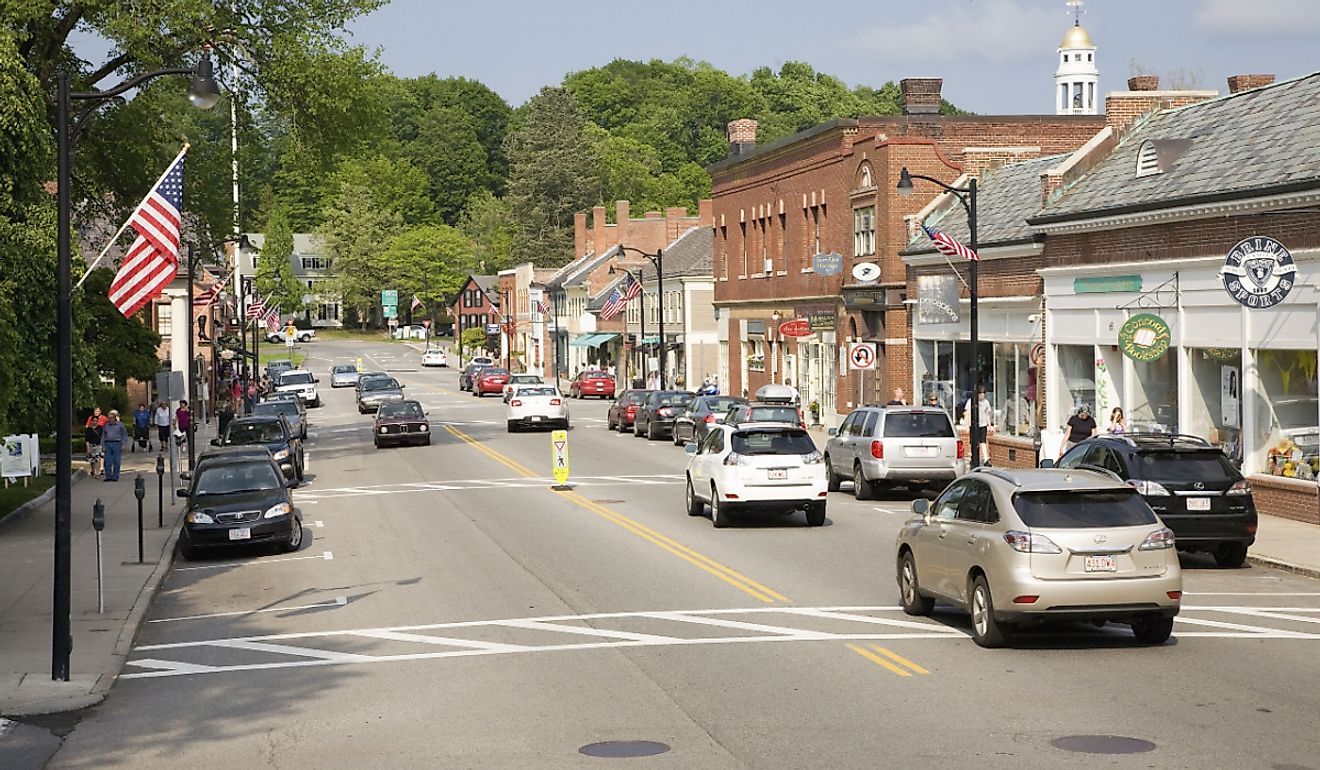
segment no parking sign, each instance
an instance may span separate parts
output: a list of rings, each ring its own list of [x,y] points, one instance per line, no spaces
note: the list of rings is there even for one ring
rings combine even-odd
[[[849,365],[852,370],[875,370],[877,361],[877,355],[875,343],[848,343],[848,357]]]

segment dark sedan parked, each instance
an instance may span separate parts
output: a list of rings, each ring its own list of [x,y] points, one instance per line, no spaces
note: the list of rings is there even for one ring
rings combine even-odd
[[[431,443],[429,422],[420,403],[414,399],[396,402],[384,403],[379,407],[373,425],[373,440],[376,448],[392,445],[414,444],[427,445]]]
[[[223,436],[211,439],[211,445],[218,447],[264,447],[269,450],[273,458],[287,479],[300,483],[303,477],[304,460],[302,444],[296,432],[292,430],[286,418],[281,415],[255,415],[235,418],[230,421]]]
[[[303,533],[301,515],[295,507],[289,487],[270,453],[258,447],[243,447],[236,449],[223,449],[209,453],[199,460],[197,469],[188,475],[189,488],[179,490],[178,495],[187,499],[183,526],[178,541],[180,552],[187,559],[194,559],[200,550],[257,543],[272,543],[285,552],[295,551],[301,546]]]
[[[306,416],[306,407],[295,394],[292,398],[275,398],[267,397],[253,407],[252,415],[257,416],[283,415],[288,422],[293,432],[301,439],[307,439],[308,422]]]
[[[732,407],[748,404],[746,400],[735,396],[717,395],[715,396],[698,396],[688,403],[686,410],[676,418],[673,429],[673,440],[676,445],[691,442],[700,443],[710,430],[710,426],[721,420]]]
[[[634,435],[638,437],[646,436],[649,441],[672,435],[676,417],[685,411],[688,404],[696,395],[689,391],[651,391],[637,410],[634,417]]]
[[[636,413],[646,395],[652,391],[644,389],[629,389],[623,391],[610,406],[607,412],[607,429],[625,432],[632,427]]]

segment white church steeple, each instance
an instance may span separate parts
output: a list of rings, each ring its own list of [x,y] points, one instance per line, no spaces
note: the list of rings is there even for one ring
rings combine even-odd
[[[1056,115],[1098,115],[1098,89],[1099,73],[1095,59],[1096,48],[1089,35],[1079,23],[1084,0],[1067,0],[1074,14],[1074,24],[1065,35],[1058,49],[1059,63],[1055,76],[1056,82],[1055,93]]]

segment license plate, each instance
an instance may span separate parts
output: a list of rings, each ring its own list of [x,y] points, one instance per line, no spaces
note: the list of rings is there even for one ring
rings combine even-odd
[[[250,528],[237,528],[229,530],[228,534],[229,540],[246,540],[251,538],[251,532]]]
[[[1191,497],[1186,499],[1186,506],[1188,511],[1207,511],[1211,510],[1211,500],[1207,497]]]
[[[534,422],[538,422],[542,420],[542,416],[537,415],[539,416],[532,416],[531,419]]]
[[[934,457],[937,452],[937,447],[910,447],[905,449],[905,455],[909,457]]]
[[[1089,555],[1085,557],[1084,572],[1117,572],[1116,558],[1112,555]]]
[[[767,472],[769,480],[787,480],[787,469],[768,469]]]

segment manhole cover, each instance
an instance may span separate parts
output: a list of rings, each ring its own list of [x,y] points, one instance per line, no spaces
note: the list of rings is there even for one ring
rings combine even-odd
[[[657,755],[669,751],[670,747],[663,743],[647,741],[608,741],[585,745],[578,750],[583,755],[602,758],[631,758]]]
[[[1055,747],[1072,752],[1099,754],[1131,754],[1147,752],[1156,748],[1156,744],[1141,739],[1119,736],[1091,735],[1077,735],[1058,738],[1051,742]]]
[[[625,500],[619,499],[593,499],[592,502],[599,504],[620,504],[625,502]]]

